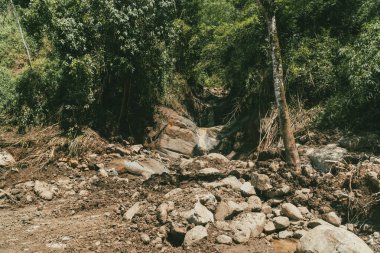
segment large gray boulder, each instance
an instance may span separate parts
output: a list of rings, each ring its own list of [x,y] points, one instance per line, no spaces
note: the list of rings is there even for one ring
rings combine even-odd
[[[347,230],[332,226],[333,225],[320,225],[306,233],[301,239],[297,251],[299,253],[373,253],[373,251],[368,247],[364,241],[351,232]]]
[[[219,137],[222,127],[200,128],[195,124],[195,122],[186,116],[181,115],[174,110],[164,107],[158,107],[154,116],[155,126],[149,133],[145,144],[162,152],[170,156],[178,158],[182,155],[191,156],[195,154],[205,154],[209,153],[219,145],[220,141]]]
[[[339,147],[335,144],[330,144],[326,146],[321,148],[313,148],[307,151],[307,154],[314,168],[315,168],[323,172],[328,172],[331,168],[334,163],[337,162],[341,161],[346,153],[347,155],[347,150],[343,148]]]

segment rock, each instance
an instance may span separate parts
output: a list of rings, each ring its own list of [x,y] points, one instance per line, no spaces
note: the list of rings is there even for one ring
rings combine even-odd
[[[214,216],[212,212],[211,212],[204,206],[199,202],[198,201],[195,205],[194,209],[190,211],[189,215],[186,218],[189,223],[197,225],[204,225],[208,223],[213,223],[214,221]]]
[[[287,185],[283,184],[281,187],[281,188],[272,189],[266,192],[266,196],[269,198],[273,198],[280,197],[287,195],[291,190],[291,188]]]
[[[132,207],[128,209],[126,213],[124,214],[123,219],[129,221],[131,221],[136,214],[140,211],[141,206],[141,202],[136,202],[138,203],[135,203]]]
[[[100,168],[102,169],[99,169],[98,174],[99,172],[100,177],[107,178],[108,177],[108,173],[104,168]]]
[[[174,197],[182,193],[184,191],[180,188],[175,188],[164,195],[164,198],[169,199]]]
[[[228,161],[230,160],[223,155],[218,153],[211,153],[207,155],[207,158],[213,161],[219,162],[221,164],[226,163],[230,162]]]
[[[222,201],[223,202],[220,202],[216,209],[215,218],[216,220],[220,221],[233,218],[235,216],[240,213],[244,211],[244,207],[243,207],[235,202],[234,201],[230,201],[226,202]]]
[[[380,189],[380,180],[378,178],[378,173],[377,173],[373,171],[369,171],[368,173],[367,171],[367,179],[370,185],[377,191]]]
[[[14,164],[16,162],[14,158],[9,152],[5,151],[0,151],[0,167],[10,166]]]
[[[143,149],[143,145],[139,144],[135,145],[132,145],[130,148],[131,152],[136,153],[134,154],[140,153]]]
[[[347,153],[347,150],[339,147],[335,144],[330,144],[326,146],[321,148],[311,149],[307,151],[307,155],[308,155],[313,166],[322,172],[327,172],[331,169],[332,165],[336,162],[340,162]]]
[[[234,223],[233,226],[233,230],[234,234],[233,239],[236,243],[245,243],[249,241],[251,235],[251,231],[249,227],[244,223]]]
[[[216,198],[213,194],[209,193],[210,194],[205,194],[198,197],[200,203],[209,209],[209,210],[214,211],[216,210],[217,202]]]
[[[141,239],[143,243],[147,245],[148,244],[149,244],[151,240],[148,234],[144,233],[143,232],[140,236]]]
[[[368,247],[364,241],[351,232],[347,230],[339,228],[329,225],[321,225],[307,232],[300,240],[300,244],[297,252],[304,253],[319,253],[323,252],[350,253],[373,253],[373,251]]]
[[[236,219],[232,221],[230,226],[231,228],[234,233],[234,238],[232,239],[238,243],[243,243],[248,241],[251,237],[253,238],[258,236],[263,232],[265,224],[266,218],[264,214],[262,213],[246,213],[239,215]]]
[[[34,186],[34,192],[41,198],[45,200],[52,200],[54,196],[58,191],[58,189],[56,186],[49,184],[45,182],[40,181],[36,180]]]
[[[260,198],[256,196],[252,196],[248,198],[248,207],[251,211],[256,212],[257,212],[261,211],[262,207],[262,202]]]
[[[186,233],[184,240],[184,246],[189,246],[192,244],[205,238],[208,236],[208,233],[206,228],[202,226],[197,226],[195,227]]]
[[[288,228],[290,224],[289,218],[287,217],[279,216],[281,217],[275,217],[273,220],[274,225],[277,230],[282,230]]]
[[[282,214],[293,220],[302,220],[303,218],[303,216],[300,211],[297,207],[290,203],[286,203],[281,206],[281,210]]]
[[[162,203],[157,209],[157,216],[158,220],[162,223],[166,223],[168,219],[168,214],[169,212],[174,210],[174,203],[170,201],[167,203]]]
[[[232,238],[226,235],[219,235],[216,239],[216,243],[220,244],[224,244],[228,245],[232,244]]]
[[[231,231],[231,228],[229,223],[225,221],[216,221],[214,225],[216,225],[214,226],[220,230],[227,231]]]
[[[240,190],[243,197],[249,197],[255,195],[256,193],[254,188],[250,182],[246,182],[241,186]]]
[[[267,175],[255,173],[253,173],[252,178],[252,185],[257,189],[261,191],[266,191],[271,189],[272,188],[273,188],[271,184],[270,183],[270,179]]]
[[[145,158],[138,161],[133,161],[133,162],[126,160],[119,160],[121,159],[111,161],[109,165],[108,166],[109,169],[113,169],[117,171],[119,175],[120,174],[129,173],[134,175],[141,176],[146,180],[150,178],[152,175],[156,175],[156,174],[160,175],[164,173],[170,173],[170,171],[166,168],[164,164],[157,160],[150,158]]]
[[[241,186],[242,188],[242,184],[235,176],[231,176],[226,178],[225,178],[220,181],[216,182],[206,183],[203,184],[204,187],[211,188],[216,188],[225,186],[229,186],[233,189],[240,190]]]
[[[331,224],[338,227],[341,225],[341,218],[337,216],[338,215],[334,212],[330,212],[324,216],[324,219]]]
[[[164,153],[173,157],[178,157],[182,154],[192,156],[193,152],[196,148],[198,144],[198,129],[195,123],[189,119],[182,116],[173,110],[165,107],[159,107],[156,112],[154,116],[155,124],[156,125],[155,129],[148,134],[149,139],[151,139],[149,144],[154,148]],[[152,139],[156,139],[153,143]]]
[[[269,204],[264,204],[262,207],[262,213],[267,214],[267,215],[272,213],[272,209],[271,206],[267,205]]]
[[[318,226],[323,225],[331,225],[331,224],[321,219],[316,219],[311,221],[310,221],[307,226],[312,229]]]
[[[223,128],[223,126],[214,126],[216,127],[202,128],[198,128],[197,131],[197,137],[198,137],[196,149],[199,153],[206,154],[210,151],[215,149],[220,143],[220,140],[219,135]]]
[[[292,231],[288,231],[287,230],[279,232],[279,239],[285,239],[293,237],[294,233]]]
[[[303,236],[307,234],[307,231],[306,231],[302,229],[303,230],[297,230],[294,232],[294,236],[293,237],[297,239],[299,239],[303,237]]]
[[[200,177],[215,177],[220,176],[223,174],[220,171],[220,170],[213,168],[204,168],[206,169],[202,169],[197,172],[197,175]]]
[[[266,234],[270,234],[274,232],[275,232],[276,228],[273,222],[269,221],[271,222],[267,222],[264,227],[264,231]]]

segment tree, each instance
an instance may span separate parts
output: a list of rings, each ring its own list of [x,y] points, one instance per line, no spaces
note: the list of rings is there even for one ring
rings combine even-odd
[[[280,126],[280,130],[283,140],[285,148],[286,153],[286,157],[287,163],[295,168],[297,172],[300,170],[300,160],[291,126],[291,122],[287,105],[285,93],[283,71],[281,52],[280,44],[278,34],[276,20],[276,9],[275,0],[257,0],[262,7],[267,24],[268,31],[271,50],[273,69],[274,89],[279,118]]]

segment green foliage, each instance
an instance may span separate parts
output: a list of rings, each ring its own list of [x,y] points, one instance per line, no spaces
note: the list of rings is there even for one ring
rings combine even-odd
[[[14,83],[14,81],[9,70],[5,68],[0,66],[0,117],[5,116],[5,113],[11,111],[14,106],[14,104],[16,97]]]
[[[317,104],[321,101],[325,100],[337,92],[339,88],[339,79],[335,65],[338,54],[339,42],[328,34],[326,34],[313,38],[294,38],[284,56],[287,70],[285,77],[287,84],[288,93],[292,96],[297,96],[298,99],[302,99],[307,105],[312,106]]]

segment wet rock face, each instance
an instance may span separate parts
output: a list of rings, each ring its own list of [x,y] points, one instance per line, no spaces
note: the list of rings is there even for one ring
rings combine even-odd
[[[315,253],[326,252],[349,253],[374,253],[366,244],[366,243],[354,234],[344,229],[339,228],[329,225],[320,225],[306,233],[300,240],[300,245],[297,252],[302,253]]]

